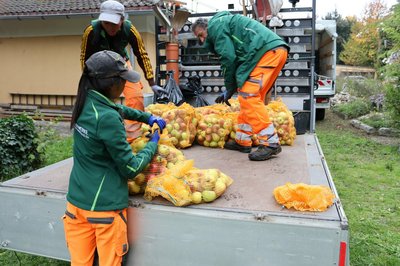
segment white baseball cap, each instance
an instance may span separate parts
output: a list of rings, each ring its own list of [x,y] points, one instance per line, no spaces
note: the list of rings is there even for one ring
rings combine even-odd
[[[117,1],[113,0],[107,0],[102,3],[100,7],[100,14],[98,19],[101,21],[105,21],[110,22],[117,25],[124,16],[124,14],[125,10],[124,5]]]

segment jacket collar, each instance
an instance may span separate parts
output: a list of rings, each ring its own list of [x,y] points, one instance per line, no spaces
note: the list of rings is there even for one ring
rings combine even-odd
[[[91,89],[91,90],[88,91],[88,96],[95,99],[97,101],[101,103],[109,106],[113,108],[117,109],[117,107],[115,103],[108,98],[97,91]]]

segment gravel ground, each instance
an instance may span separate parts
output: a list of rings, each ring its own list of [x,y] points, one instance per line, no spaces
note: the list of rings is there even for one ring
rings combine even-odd
[[[62,121],[58,122],[40,121],[35,121],[35,123],[36,127],[40,130],[46,130],[52,128],[62,136],[65,137],[70,136],[72,135],[72,131],[70,129],[70,122],[68,122]]]

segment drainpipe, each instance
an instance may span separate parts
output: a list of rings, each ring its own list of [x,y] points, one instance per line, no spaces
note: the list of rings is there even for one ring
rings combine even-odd
[[[167,43],[166,44],[166,68],[167,72],[169,72],[173,71],[173,77],[177,84],[179,85],[179,44],[174,42],[169,42]]]

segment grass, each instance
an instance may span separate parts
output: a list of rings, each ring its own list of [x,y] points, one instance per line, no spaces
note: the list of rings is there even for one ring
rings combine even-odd
[[[400,189],[400,155],[398,151],[398,146],[386,146],[372,141],[367,137],[352,129],[348,126],[347,122],[338,118],[331,113],[328,119],[317,123],[316,131],[344,208],[349,221],[350,231],[350,258],[352,266],[379,265],[400,265],[400,205],[399,201]]]
[[[325,120],[317,122],[316,131],[348,219],[350,228],[350,262],[352,266],[364,266],[368,265],[381,266],[391,266],[400,265],[400,205],[399,201],[400,189],[400,156],[397,146],[382,145],[371,140],[365,135],[349,126],[349,122],[341,119],[332,113],[328,112]],[[0,250],[0,265],[69,265],[66,262],[10,251]],[[55,142],[46,149],[46,165],[72,156],[71,155],[72,138]],[[18,263],[17,255],[19,257],[20,263]]]

